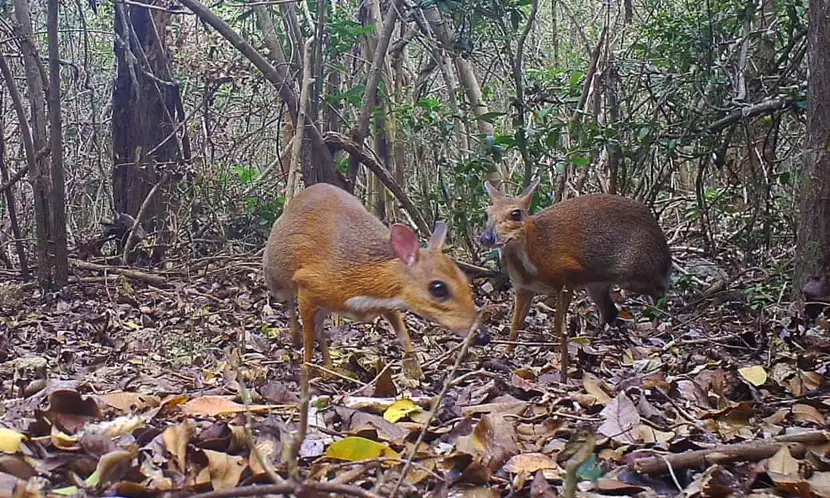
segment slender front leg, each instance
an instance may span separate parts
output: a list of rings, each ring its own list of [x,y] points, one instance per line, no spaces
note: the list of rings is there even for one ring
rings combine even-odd
[[[417,358],[415,349],[407,330],[401,313],[397,311],[392,311],[383,314],[384,318],[389,322],[399,339],[404,349],[404,356],[402,362],[402,366],[404,374],[407,378],[418,380],[423,379],[423,373]]]
[[[561,376],[563,384],[567,382],[568,360],[568,339],[567,330],[563,328],[565,320],[572,297],[571,291],[563,286],[556,295],[555,325],[554,323],[555,332],[560,342],[560,350]]]
[[[298,289],[298,295],[299,311],[301,316],[304,342],[304,362],[311,363],[312,361],[317,329],[316,319],[320,308],[311,301],[302,289]]]
[[[535,294],[531,291],[521,290],[517,289],[515,293],[513,317],[510,336],[509,337],[509,342],[516,342],[518,337],[518,333],[526,318],[530,308],[533,298]],[[515,348],[516,344],[509,344],[506,352],[512,352]]]

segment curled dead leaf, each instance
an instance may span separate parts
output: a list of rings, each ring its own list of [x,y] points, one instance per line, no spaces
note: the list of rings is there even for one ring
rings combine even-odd
[[[235,488],[239,482],[242,474],[248,466],[247,460],[243,457],[210,450],[203,450],[208,460],[208,466],[211,482],[215,491]]]
[[[184,420],[182,423],[169,427],[163,432],[162,437],[166,448],[175,458],[178,469],[184,473],[186,470],[186,464],[187,446],[193,436],[195,429],[189,420]]]
[[[629,397],[623,391],[607,405],[600,413],[605,419],[602,425],[598,428],[598,432],[603,435],[622,443],[631,444],[636,443],[638,439],[637,427],[640,425],[641,419],[636,407]]]

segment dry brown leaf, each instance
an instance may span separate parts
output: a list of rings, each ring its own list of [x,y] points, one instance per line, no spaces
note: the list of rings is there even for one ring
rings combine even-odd
[[[378,439],[397,444],[401,444],[410,433],[410,430],[405,429],[402,425],[392,423],[388,421],[381,416],[337,406],[334,411],[342,419],[350,434],[358,435],[371,439]]]
[[[20,479],[26,480],[38,474],[37,472],[23,457],[15,455],[0,455],[0,473],[10,474]]]
[[[558,464],[549,456],[541,453],[524,453],[512,456],[505,464],[503,468],[508,472],[517,473],[525,472],[531,474],[539,470],[548,469],[553,469],[558,468]]]
[[[599,378],[587,372],[583,373],[583,385],[587,393],[595,397],[598,403],[605,405],[609,404],[613,399],[601,388],[600,384],[601,382]]]
[[[208,459],[208,466],[210,473],[211,482],[215,491],[228,489],[232,489],[236,487],[242,474],[248,466],[247,460],[244,457],[231,455],[210,450],[202,450]]]
[[[542,471],[537,471],[535,474],[530,487],[530,498],[556,498],[556,494],[551,486],[547,481]]]
[[[182,406],[182,412],[188,415],[193,415],[206,416],[210,417],[229,414],[242,413],[246,411],[245,405],[234,402],[230,398],[225,396],[208,395],[197,398],[191,400]],[[249,405],[250,412],[258,412],[271,410],[276,408],[280,408],[284,405]]]
[[[465,453],[474,456],[473,460],[462,473],[461,481],[474,484],[484,484],[489,482],[491,475],[502,467],[507,460],[520,452],[515,439],[515,428],[512,422],[507,419],[501,414],[486,414],[476,425],[472,433],[466,436],[459,436],[456,442],[456,450],[460,453]]]
[[[186,473],[186,464],[187,446],[195,432],[195,428],[187,419],[179,424],[169,427],[163,432],[162,437],[166,448],[175,458],[179,470]]]
[[[647,489],[643,487],[612,478],[602,478],[597,483],[597,489],[601,491],[607,492],[607,494],[632,496],[637,495]]]
[[[461,411],[463,416],[470,416],[480,414],[505,414],[518,415],[525,411],[529,405],[529,402],[516,399],[515,401],[512,400],[508,400],[500,402],[488,403],[463,407]]]
[[[278,445],[276,441],[268,439],[259,442],[255,445],[261,456],[267,463],[271,462],[272,464],[279,456],[279,451],[281,451],[281,446]],[[250,467],[254,475],[258,476],[266,473],[266,469],[260,463],[259,459],[253,454],[250,455]]]
[[[774,473],[784,475],[797,475],[799,470],[799,462],[791,454],[787,445],[783,445],[767,462],[767,470]]]
[[[658,430],[644,424],[640,424],[637,429],[637,431],[639,438],[643,443],[650,444],[658,443],[663,447],[667,447],[671,440],[675,437],[675,433],[672,430],[667,432]]]
[[[151,395],[133,392],[127,392],[122,391],[97,396],[102,402],[121,411],[129,413],[140,411],[150,408],[154,408],[160,406],[161,401],[158,397]]]
[[[489,487],[476,487],[472,488],[463,488],[460,494],[460,498],[498,498],[501,496],[498,491]]]
[[[745,437],[747,439],[752,439],[752,425],[749,420],[754,416],[754,411],[751,405],[742,401],[741,403],[734,403],[728,408],[719,412],[716,418],[718,432],[728,441],[739,436]]]
[[[95,472],[98,476],[100,483],[105,486],[120,480],[125,476],[129,469],[135,454],[129,451],[118,449],[105,454],[100,458]]]
[[[389,368],[382,370],[384,366],[382,361],[379,360],[377,367],[383,372],[378,378],[375,384],[373,396],[381,398],[393,398],[398,396],[398,390],[394,383],[392,375],[392,370]]]
[[[805,422],[813,423],[820,426],[825,426],[825,418],[818,409],[817,409],[811,405],[803,404],[796,404],[791,408],[796,422],[804,423]]]
[[[636,443],[638,439],[637,428],[640,424],[640,416],[635,405],[623,391],[607,405],[600,413],[605,419],[602,425],[598,428],[598,432],[621,443],[631,444]]]

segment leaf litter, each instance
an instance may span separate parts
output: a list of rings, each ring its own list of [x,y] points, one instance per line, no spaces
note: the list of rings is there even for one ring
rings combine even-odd
[[[168,271],[165,286],[151,286],[121,277],[96,284],[73,285],[55,296],[30,296],[0,318],[0,341],[5,347],[0,370],[3,398],[0,432],[0,497],[92,496],[179,497],[262,486],[262,493],[320,496],[390,496],[411,452],[415,454],[395,496],[610,496],[617,495],[830,497],[830,401],[827,370],[830,363],[826,320],[814,325],[775,323],[758,325],[762,317],[747,307],[683,307],[684,313],[643,320],[635,298],[625,301],[626,330],[597,330],[595,308],[578,298],[569,313],[571,329],[580,333],[569,345],[576,364],[567,384],[560,383],[558,351],[550,334],[552,310],[541,304],[531,310],[522,339],[528,342],[507,355],[503,344],[512,307],[509,293],[492,291],[478,303],[490,302],[493,344],[471,348],[454,380],[447,378],[458,350],[459,339],[412,315],[406,316],[426,377],[419,383],[401,377],[401,348],[384,322],[327,326],[335,367],[334,375],[315,376],[310,384],[309,429],[299,449],[296,481],[286,451],[299,423],[301,352],[291,345],[285,307],[268,301],[253,259],[232,270],[205,272],[199,278]],[[428,428],[429,410],[446,381],[450,386]],[[424,428],[423,444],[414,446]]]

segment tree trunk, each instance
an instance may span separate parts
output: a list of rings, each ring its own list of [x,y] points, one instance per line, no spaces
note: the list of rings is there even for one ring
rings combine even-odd
[[[62,122],[61,113],[60,64],[58,22],[59,0],[48,0],[47,25],[49,80],[48,105],[48,112],[50,127],[51,168],[50,175],[52,189],[49,203],[49,251],[53,266],[55,285],[60,288],[68,282],[69,268],[67,245],[66,218],[65,183],[63,160]]]
[[[171,237],[166,228],[166,216],[170,201],[170,184],[162,185],[154,191],[155,185],[173,175],[165,175],[164,170],[177,169],[178,165],[190,159],[184,138],[184,127],[178,127],[184,116],[180,113],[181,105],[178,85],[172,81],[165,38],[171,15],[161,10],[149,9],[133,5],[115,4],[115,40],[114,49],[117,61],[116,79],[113,90],[113,194],[116,211],[133,215],[146,232],[159,232],[161,241],[153,255],[153,262],[159,262],[163,257],[165,242]],[[150,192],[157,192],[148,201],[139,219],[138,213]]]
[[[830,44],[830,0],[809,0],[808,66],[809,72],[807,92],[808,101],[807,118],[807,134],[804,152],[805,161],[803,170],[800,221],[796,258],[794,290],[799,299],[805,283],[811,279],[827,279],[830,275],[830,53],[827,49]]]
[[[20,40],[25,69],[28,94],[31,111],[31,150],[26,150],[31,172],[36,227],[38,266],[38,278],[41,289],[57,290],[67,279],[62,279],[55,269],[62,264],[56,261],[56,242],[59,236],[55,233],[56,229],[65,231],[65,226],[57,227],[50,226],[54,218],[50,213],[52,209],[51,201],[55,198],[51,170],[47,156],[46,120],[44,83],[40,70],[39,55],[33,41],[33,33],[28,1],[20,0],[14,3],[17,23],[16,30]],[[63,253],[65,258],[65,233],[63,237],[64,244]],[[62,154],[61,149],[51,153]]]

